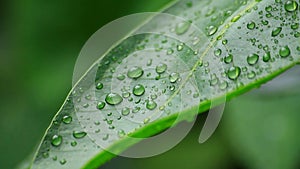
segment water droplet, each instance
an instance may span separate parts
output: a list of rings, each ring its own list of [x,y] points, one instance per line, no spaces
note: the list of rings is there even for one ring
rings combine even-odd
[[[220,49],[216,49],[214,52],[215,56],[220,56],[222,54],[222,50]]]
[[[143,85],[139,84],[135,86],[134,86],[133,90],[133,94],[137,96],[140,96],[144,94],[145,93],[145,89]]]
[[[291,29],[295,30],[299,28],[299,23],[294,23],[291,25]]]
[[[44,152],[43,154],[42,152],[42,157],[44,158],[48,158],[49,157],[49,153],[48,152]]]
[[[58,135],[54,135],[52,138],[51,143],[53,146],[57,147],[61,145],[63,139],[62,136]]]
[[[229,40],[225,39],[223,41],[222,39],[222,44],[225,45],[229,42],[227,41]]]
[[[206,33],[210,36],[214,35],[217,31],[219,29],[215,26],[212,25],[207,28],[208,33]]]
[[[62,118],[63,123],[68,124],[70,124],[72,121],[72,117],[67,115]]]
[[[300,46],[299,47],[298,45],[297,50],[300,51]]]
[[[234,66],[230,68],[227,73],[229,79],[234,80],[235,80],[240,76],[241,70],[239,67]]]
[[[179,78],[179,73],[171,73],[169,77],[169,79],[171,83],[175,83]]]
[[[124,130],[119,130],[118,132],[118,136],[121,138],[125,136],[126,134]]]
[[[234,55],[230,54],[228,55],[224,58],[224,62],[227,64],[231,63],[233,60],[233,56]]]
[[[109,95],[108,93],[105,99],[106,102],[111,105],[115,105],[120,104],[123,100],[123,98],[118,94],[114,93],[110,93]]]
[[[99,103],[98,101],[97,108],[100,110],[102,110],[105,106],[106,105],[105,102],[100,101]]]
[[[136,79],[142,76],[144,72],[142,68],[135,66],[130,69],[129,70],[127,73],[127,75],[129,78]]]
[[[250,22],[247,24],[247,28],[250,30],[251,30],[255,29],[256,25],[255,22]]]
[[[167,51],[167,55],[170,55],[174,53],[174,50],[172,49],[168,49]]]
[[[63,160],[60,160],[60,164],[62,165],[66,164],[67,161],[65,159],[61,159]]]
[[[149,123],[150,122],[150,118],[145,118],[143,122],[145,124]]]
[[[160,74],[164,73],[167,69],[167,65],[162,63],[156,66],[156,71],[159,75]]]
[[[73,131],[73,137],[77,139],[79,139],[84,137],[88,134],[86,132],[82,131]]]
[[[125,79],[126,78],[124,74],[118,74],[117,79],[121,81]]]
[[[259,60],[259,56],[256,54],[252,54],[247,57],[247,61],[249,65],[255,65],[258,61]]]
[[[284,6],[285,10],[289,12],[293,12],[297,10],[298,6],[298,3],[296,1],[292,0],[288,0],[285,4]]]
[[[148,100],[146,104],[146,108],[150,110],[154,110],[157,106],[157,103],[151,100]]]
[[[283,58],[285,58],[289,56],[290,54],[290,50],[288,46],[283,46],[285,47],[281,47],[279,51],[279,55]]]
[[[256,73],[253,71],[252,71],[248,73],[247,76],[249,79],[252,79],[256,77]]]
[[[103,87],[103,83],[97,83],[96,85],[96,89],[101,90]]]
[[[183,49],[183,45],[181,44],[179,45],[177,45],[177,51],[182,51]]]
[[[131,110],[127,107],[126,107],[124,108],[123,108],[121,112],[123,116],[125,116],[129,115],[130,111]]]
[[[228,84],[225,80],[223,83],[222,81],[219,85],[219,87],[221,90],[225,90],[228,86]]]
[[[263,60],[264,62],[268,62],[271,58],[271,56],[270,52],[266,52],[263,56]]]
[[[77,144],[77,142],[75,141],[73,141],[70,143],[72,147],[75,147]]]
[[[177,35],[181,35],[187,32],[191,25],[191,23],[187,21],[183,21],[185,22],[182,22],[176,25],[175,31]]]
[[[282,28],[281,27],[277,27],[273,29],[271,35],[273,37],[274,37],[280,34],[282,30]]]

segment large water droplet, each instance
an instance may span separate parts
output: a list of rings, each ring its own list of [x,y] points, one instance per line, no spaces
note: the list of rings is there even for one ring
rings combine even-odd
[[[146,104],[146,108],[150,110],[154,110],[157,106],[157,103],[151,100],[148,100]]]
[[[252,54],[247,57],[247,61],[249,65],[255,65],[258,61],[259,60],[259,56],[256,54]]]
[[[140,96],[144,94],[145,93],[145,89],[143,85],[139,84],[135,86],[134,86],[133,90],[133,94],[137,96]]]
[[[156,71],[159,75],[160,74],[164,73],[167,69],[167,65],[163,63],[162,63],[156,66]]]
[[[58,135],[54,135],[52,138],[51,143],[53,146],[57,147],[61,145],[63,139],[62,136]]]
[[[239,67],[234,66],[230,68],[227,73],[229,79],[234,80],[235,80],[240,76],[241,70]]]
[[[281,27],[277,27],[273,29],[271,35],[273,37],[274,37],[280,34],[282,30],[282,28]]]
[[[293,12],[297,10],[298,6],[298,3],[296,1],[292,0],[288,0],[285,4],[284,6],[285,10],[289,12]]]
[[[129,70],[127,73],[127,75],[129,78],[136,79],[142,76],[144,72],[142,68],[135,66],[130,69]]]
[[[72,121],[72,117],[68,115],[64,116],[62,119],[63,123],[68,124],[70,124]]]
[[[169,79],[171,83],[175,83],[179,78],[179,73],[171,73],[169,77]]]
[[[114,93],[110,93],[109,95],[108,93],[105,99],[106,102],[111,105],[116,105],[122,102],[123,100],[123,98],[118,94]]]
[[[74,131],[73,133],[73,137],[77,139],[79,139],[84,137],[88,134],[86,132],[82,131]]]
[[[290,50],[288,46],[283,46],[285,47],[281,47],[279,51],[279,55],[284,58],[288,57],[290,54]]]
[[[191,25],[191,23],[187,21],[183,21],[185,22],[182,22],[176,25],[175,31],[177,35],[181,35],[187,32]]]

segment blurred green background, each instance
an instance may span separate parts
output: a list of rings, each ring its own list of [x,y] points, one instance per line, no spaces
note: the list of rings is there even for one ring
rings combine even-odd
[[[40,140],[45,130],[48,126],[52,118],[64,100],[72,86],[72,75],[75,62],[81,48],[89,37],[102,26],[109,22],[122,16],[139,12],[156,11],[171,0],[153,0],[149,1],[133,0],[115,0],[103,1],[63,0],[41,1],[35,0],[19,1],[0,1],[0,77],[1,81],[0,88],[2,96],[0,102],[0,168],[7,169],[14,168],[31,153]],[[198,123],[186,139],[172,150],[159,156],[146,159],[130,159],[118,157],[100,168],[108,169],[125,168],[131,169],[140,168],[146,169],[151,168],[184,168],[189,169],[240,168],[259,169],[263,168],[278,169],[295,169],[300,168],[300,137],[298,133],[300,126],[300,112],[299,69],[295,68],[267,86],[237,98],[227,103],[226,111],[219,127],[211,139],[202,145],[197,142],[201,126],[207,114],[198,116]]]

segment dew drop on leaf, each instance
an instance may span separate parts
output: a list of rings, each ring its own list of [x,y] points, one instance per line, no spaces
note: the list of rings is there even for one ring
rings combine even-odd
[[[144,72],[142,68],[135,66],[131,68],[130,68],[127,73],[127,75],[129,78],[136,79],[142,76]]]
[[[67,115],[62,118],[63,123],[68,124],[70,124],[72,121],[72,117]]]
[[[270,52],[266,52],[263,56],[263,60],[264,62],[268,62],[271,58],[271,56]]]
[[[227,73],[229,79],[232,80],[236,80],[240,75],[241,71],[240,67],[239,67],[234,66],[230,68]]]
[[[282,28],[281,27],[277,27],[273,29],[271,35],[273,37],[274,37],[280,34],[282,30]]]
[[[73,141],[70,143],[72,147],[75,147],[77,144],[77,142],[75,141]]]
[[[122,109],[121,113],[124,117],[125,116],[129,115],[130,111],[131,110],[127,107],[126,107]]]
[[[101,90],[103,87],[103,83],[99,82],[101,83],[97,83],[96,85],[96,89]]]
[[[250,30],[253,30],[254,29],[256,25],[255,22],[250,22],[247,24],[247,28]]]
[[[247,58],[247,63],[250,65],[254,65],[258,62],[259,58],[260,57],[256,54],[250,54]]]
[[[174,72],[169,75],[169,79],[171,83],[175,83],[179,78],[179,73],[176,73]]]
[[[154,110],[157,106],[157,103],[151,100],[148,100],[146,103],[146,108],[150,110]]]
[[[279,55],[283,58],[285,58],[289,56],[290,54],[290,50],[288,46],[283,46],[285,47],[281,47],[279,51]]]
[[[101,101],[99,103],[98,101],[97,108],[100,110],[102,110],[105,106],[106,105],[105,102]]]
[[[217,31],[219,29],[215,26],[212,25],[208,27],[207,30],[208,32],[206,33],[210,36],[214,35]]]
[[[58,135],[54,135],[52,138],[51,143],[53,146],[57,147],[61,145],[63,139],[62,136]]]
[[[159,75],[160,74],[164,73],[167,69],[167,65],[163,63],[160,63],[160,64],[156,66],[156,71]]]
[[[298,3],[296,1],[292,0],[288,0],[285,4],[284,6],[285,10],[289,12],[293,12],[297,10],[298,6]]]
[[[77,139],[79,139],[84,137],[88,134],[86,132],[82,131],[74,131],[73,133],[73,137]]]
[[[61,161],[60,159],[60,164],[63,165],[67,163],[68,162],[64,159],[62,159]]]
[[[231,63],[233,60],[233,56],[234,55],[230,54],[228,55],[224,58],[224,62],[227,64]]]
[[[185,22],[182,22],[176,25],[175,32],[177,35],[181,35],[187,32],[191,25],[191,23],[187,21],[183,21]]]
[[[114,93],[110,93],[109,95],[108,93],[105,99],[106,103],[111,105],[115,105],[120,104],[123,100],[123,98],[118,94]]]
[[[145,92],[145,87],[143,85],[139,84],[137,85],[135,85],[133,89],[133,94],[137,96],[140,96],[144,94]]]

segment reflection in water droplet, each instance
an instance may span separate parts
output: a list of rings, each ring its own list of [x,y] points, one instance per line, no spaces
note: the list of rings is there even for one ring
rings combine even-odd
[[[62,165],[66,164],[67,161],[65,159],[61,159],[63,160],[60,160],[60,164]]]
[[[75,141],[73,141],[70,143],[72,147],[75,147],[77,144],[77,142]]]
[[[207,28],[208,33],[206,33],[210,36],[214,35],[217,31],[219,29],[215,26],[212,25]]]
[[[252,79],[256,77],[256,73],[253,71],[252,71],[248,73],[247,76],[249,79]]]
[[[143,85],[139,84],[135,86],[134,86],[133,90],[133,94],[137,96],[140,96],[144,94],[145,93],[145,89]]]
[[[127,75],[129,78],[136,79],[142,76],[144,72],[142,68],[135,66],[130,69],[129,70],[127,73]]]
[[[105,99],[106,102],[111,105],[115,105],[120,104],[123,100],[123,98],[118,94],[114,93],[110,93],[109,95],[108,93]]]
[[[171,73],[169,77],[169,79],[171,83],[175,83],[179,78],[179,74],[177,73]]]

